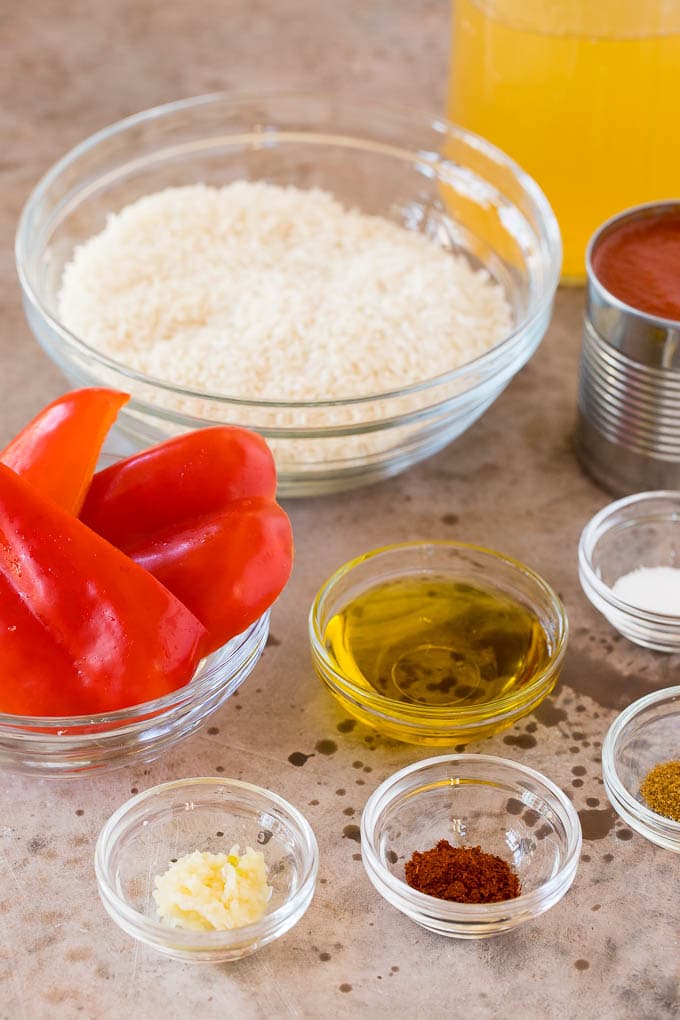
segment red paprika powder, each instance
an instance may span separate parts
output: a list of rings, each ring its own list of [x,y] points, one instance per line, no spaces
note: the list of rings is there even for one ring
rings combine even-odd
[[[405,866],[405,876],[408,884],[419,891],[438,898],[463,903],[492,903],[514,898],[520,895],[521,885],[518,876],[502,858],[482,851],[480,847],[455,847],[443,838],[432,848],[423,852],[415,851]]]
[[[598,240],[591,256],[591,264],[597,280],[615,297],[632,307],[647,314],[667,319],[680,321],[680,206],[657,211],[650,210],[649,214],[616,224]]]

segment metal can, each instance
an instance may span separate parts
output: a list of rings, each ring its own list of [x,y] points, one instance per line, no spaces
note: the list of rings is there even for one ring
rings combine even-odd
[[[618,496],[650,489],[680,488],[680,321],[661,318],[639,310],[616,297],[606,289],[596,275],[594,264],[599,245],[623,226],[647,219],[679,218],[680,200],[638,206],[620,213],[604,223],[592,237],[587,250],[587,301],[580,369],[576,450],[582,465],[596,481]]]

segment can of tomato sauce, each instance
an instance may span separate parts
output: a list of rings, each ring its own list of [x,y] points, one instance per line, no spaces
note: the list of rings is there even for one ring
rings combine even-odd
[[[630,208],[605,222],[592,237],[587,250],[587,302],[579,384],[576,450],[582,465],[594,479],[617,496],[649,489],[680,488],[680,199]]]

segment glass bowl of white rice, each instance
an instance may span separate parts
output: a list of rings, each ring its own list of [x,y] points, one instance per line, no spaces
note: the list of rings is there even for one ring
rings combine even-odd
[[[224,93],[177,102],[130,117],[94,135],[67,154],[40,181],[23,209],[15,252],[28,322],[38,341],[74,386],[104,385],[130,392],[110,453],[123,453],[189,429],[227,423],[250,427],[265,436],[274,451],[283,497],[338,491],[395,474],[452,442],[484,412],[536,350],[548,326],[561,263],[560,232],[547,200],[534,182],[498,148],[444,120],[312,94],[237,95]]]

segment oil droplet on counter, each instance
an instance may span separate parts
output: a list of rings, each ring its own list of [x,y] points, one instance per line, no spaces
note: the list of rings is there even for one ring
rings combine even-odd
[[[584,839],[590,841],[598,840],[606,838],[612,830],[615,824],[617,817],[612,809],[591,809],[578,811]]]
[[[361,843],[360,829],[358,825],[354,824],[348,824],[343,829],[343,837]]]
[[[526,733],[516,735],[510,734],[503,737],[503,741],[506,745],[518,747],[522,749],[531,749],[537,745],[537,740],[533,735]]]
[[[533,713],[539,722],[543,725],[550,728],[558,725],[567,719],[567,712],[563,709],[556,707],[550,699],[546,699],[535,709]]]
[[[308,759],[314,756],[313,754],[305,754],[302,752],[293,752],[288,757],[288,762],[297,767],[303,767]]]
[[[315,750],[322,755],[329,756],[334,754],[338,751],[338,747],[334,740],[327,739],[322,739],[317,742],[315,746]]]

